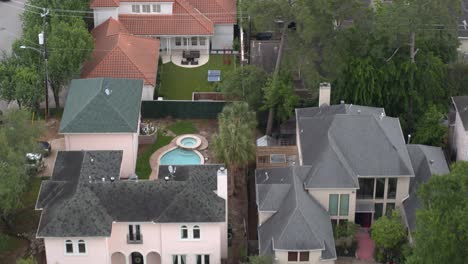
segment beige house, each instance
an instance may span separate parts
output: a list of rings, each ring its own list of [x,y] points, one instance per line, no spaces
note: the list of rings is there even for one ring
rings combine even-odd
[[[394,209],[401,207],[404,200],[408,198],[410,181],[415,176],[398,118],[387,117],[382,108],[343,104],[330,106],[330,86],[322,84],[319,107],[296,109],[296,136],[299,163],[286,165],[282,168],[265,167],[256,171],[257,202],[259,218],[259,254],[272,255],[279,264],[299,261],[309,263],[333,263],[336,257],[332,226],[348,222],[354,222],[366,228],[370,227],[375,220]]]

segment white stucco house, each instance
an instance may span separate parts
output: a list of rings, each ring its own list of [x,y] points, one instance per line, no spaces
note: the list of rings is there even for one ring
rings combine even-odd
[[[110,18],[117,20],[128,30],[130,34],[155,37],[160,39],[161,47],[161,51],[169,53],[179,50],[198,50],[202,53],[209,53],[210,50],[228,50],[232,49],[234,30],[234,24],[236,24],[236,0],[230,0],[118,0],[92,0],[90,6],[94,13],[94,23],[96,27],[103,23]]]

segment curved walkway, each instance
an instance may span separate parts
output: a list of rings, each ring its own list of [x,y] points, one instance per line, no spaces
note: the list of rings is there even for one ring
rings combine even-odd
[[[178,146],[177,145],[176,143],[179,138],[183,136],[194,136],[200,138],[201,142],[201,145],[196,149],[199,150],[205,150],[208,146],[208,142],[206,138],[205,137],[198,134],[184,134],[178,136],[171,140],[171,142],[167,145],[160,148],[152,154],[149,160],[150,166],[152,170],[152,171],[149,177],[149,180],[155,180],[158,178],[159,166],[159,160],[162,154],[171,149]]]

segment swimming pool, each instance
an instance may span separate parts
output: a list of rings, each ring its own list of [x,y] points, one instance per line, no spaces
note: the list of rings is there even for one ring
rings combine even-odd
[[[193,165],[202,164],[202,155],[192,150],[188,150],[180,148],[176,148],[167,152],[161,156],[159,164],[162,165]]]

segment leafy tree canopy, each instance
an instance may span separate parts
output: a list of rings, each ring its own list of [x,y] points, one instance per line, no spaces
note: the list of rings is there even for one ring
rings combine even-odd
[[[383,216],[374,222],[371,232],[372,239],[375,243],[377,247],[380,247],[386,249],[393,249],[398,246],[401,242],[405,240],[406,236],[406,232],[404,227],[401,223],[401,219],[400,215],[397,211],[393,211],[391,216]]]
[[[407,263],[449,263],[460,264],[465,263],[468,258],[468,223],[466,220],[468,216],[468,162],[463,161],[459,161],[452,166],[452,170],[448,175],[440,176],[433,176],[426,184],[422,185],[418,191],[418,196],[423,204],[423,208],[417,212],[416,224],[416,231],[414,235],[414,244],[413,253],[409,258]]]
[[[444,115],[434,106],[430,106],[417,123],[415,131],[414,139],[413,143],[418,144],[422,144],[443,147],[445,138],[447,132],[447,128],[441,124],[441,120],[443,119]]]

